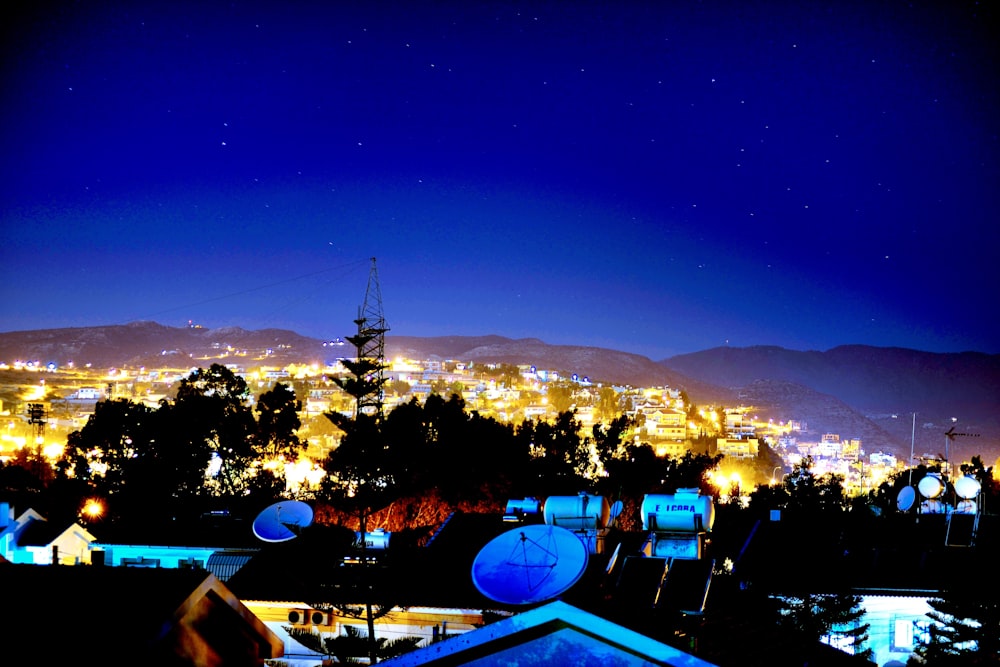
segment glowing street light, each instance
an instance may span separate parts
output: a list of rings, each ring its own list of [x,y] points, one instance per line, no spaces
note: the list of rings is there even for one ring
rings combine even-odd
[[[104,506],[101,500],[96,498],[89,498],[85,503],[82,509],[82,514],[91,520],[95,520],[101,517],[104,512]]]

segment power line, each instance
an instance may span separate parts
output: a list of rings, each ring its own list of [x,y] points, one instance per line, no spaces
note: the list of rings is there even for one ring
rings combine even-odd
[[[367,264],[369,260],[357,260],[350,263],[319,270],[267,284],[253,287],[243,290],[198,301],[180,305],[153,313],[137,319],[146,320],[152,319],[162,315],[171,313],[233,298],[283,285],[339,270],[343,270],[345,275],[351,271]]]

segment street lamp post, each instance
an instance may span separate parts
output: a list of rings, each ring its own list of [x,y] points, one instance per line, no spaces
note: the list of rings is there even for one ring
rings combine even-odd
[[[778,470],[782,469],[782,466],[775,466],[772,472],[772,485],[776,484],[776,474]]]

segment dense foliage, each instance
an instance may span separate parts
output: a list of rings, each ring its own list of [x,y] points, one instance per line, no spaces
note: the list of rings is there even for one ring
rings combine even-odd
[[[262,464],[273,458],[295,459],[302,447],[296,435],[300,405],[289,388],[280,383],[257,399],[257,418],[248,401],[250,394],[245,381],[223,365],[214,364],[208,370],[198,369],[181,381],[175,400],[164,400],[156,409],[125,399],[101,401],[83,428],[70,434],[63,459],[58,466],[62,474],[86,483],[91,493],[107,499],[112,516],[126,517],[135,512],[160,513],[166,516],[197,511],[213,498],[230,499],[244,498],[254,493],[274,497],[284,488],[284,482]]]

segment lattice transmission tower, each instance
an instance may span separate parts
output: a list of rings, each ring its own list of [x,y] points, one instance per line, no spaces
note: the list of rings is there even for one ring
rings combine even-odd
[[[355,398],[355,417],[361,414],[368,414],[380,419],[382,415],[385,377],[385,335],[389,330],[383,313],[381,293],[377,272],[376,259],[373,256],[363,305],[359,308],[358,317],[354,321],[357,326],[357,333],[346,340],[355,347],[356,355],[355,360],[342,360],[343,365],[351,372],[351,376],[334,380],[342,389]]]

